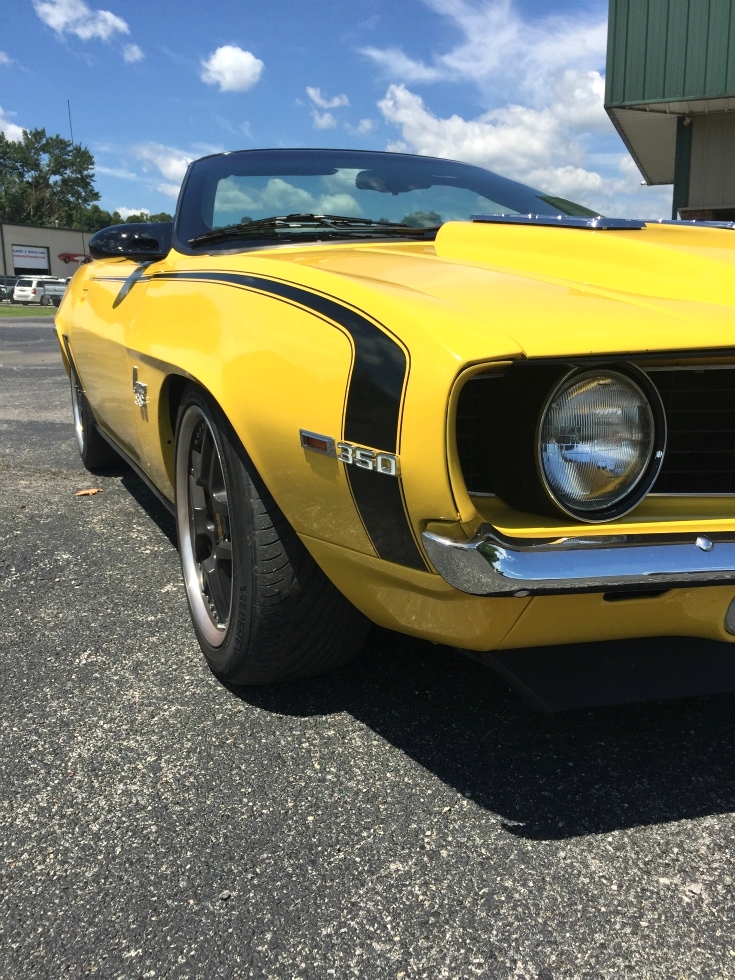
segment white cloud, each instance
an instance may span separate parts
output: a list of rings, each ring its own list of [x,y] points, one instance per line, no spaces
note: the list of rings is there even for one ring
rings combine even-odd
[[[447,76],[448,72],[442,68],[428,66],[409,57],[399,49],[394,48],[380,49],[372,47],[363,48],[361,53],[369,58],[381,68],[387,76],[411,82],[435,82]]]
[[[175,193],[178,193],[178,189],[189,164],[193,158],[183,151],[160,144],[155,143],[139,144],[134,149],[135,156],[145,163],[153,165],[167,181],[173,182],[177,181]],[[166,193],[170,193],[171,184],[169,184]]]
[[[357,126],[350,125],[349,123],[345,124],[345,127],[350,134],[360,136],[366,135],[372,132],[375,127],[375,121],[369,118],[364,118],[359,121]]]
[[[272,178],[267,183],[260,195],[259,206],[267,211],[278,213],[310,212],[314,205],[314,199],[308,191],[297,187],[280,178]]]
[[[311,87],[307,87],[306,92],[313,103],[319,108],[326,110],[350,105],[347,95],[341,94],[331,98],[323,96],[319,88]]]
[[[446,20],[458,42],[427,61],[413,59],[397,48],[364,49],[363,53],[390,76],[391,85],[378,105],[385,121],[399,129],[400,137],[388,147],[432,155],[453,157],[481,165],[579,201],[603,213],[654,216],[670,213],[670,189],[641,188],[639,173],[619,142],[604,109],[607,4],[595,0],[581,13],[524,19],[515,0],[423,0],[426,6]],[[437,82],[462,83],[473,87],[488,110],[466,119],[457,114],[444,118],[435,114],[424,100],[407,86]]]
[[[156,190],[165,195],[177,199],[180,189],[180,184],[166,183],[156,184]]]
[[[206,84],[218,84],[221,91],[246,91],[255,85],[260,78],[265,64],[250,52],[233,45],[220,46],[207,60],[201,62],[201,70],[200,77]]]
[[[140,47],[136,44],[128,44],[123,47],[123,58],[126,63],[134,63],[139,62],[145,58],[144,54]]]
[[[129,27],[123,19],[106,10],[93,10],[82,0],[33,0],[33,6],[39,18],[59,35],[71,33],[83,40],[98,38],[106,41],[116,33],[129,34]]]
[[[316,110],[312,110],[313,125],[315,129],[323,130],[337,127],[337,121],[331,112],[325,112],[321,113]]]
[[[395,76],[413,82],[451,81],[469,83],[478,89],[484,103],[493,107],[469,120],[457,115],[440,119],[404,84],[391,84],[379,107],[385,119],[401,129],[401,146],[424,154],[457,157],[524,180],[538,171],[553,175],[556,185],[584,190],[599,186],[601,175],[586,167],[587,144],[592,133],[610,136],[614,133],[604,109],[604,79],[601,73],[606,51],[606,10],[600,8],[581,16],[550,16],[525,20],[510,0],[423,0],[433,11],[446,18],[461,38],[456,45],[427,64],[409,59],[399,49],[365,50],[368,57]]]
[[[143,214],[150,215],[150,210],[146,208],[139,208],[117,207],[115,209],[124,221],[125,220],[132,215]]]
[[[356,216],[362,214],[362,209],[353,196],[349,194],[343,193],[344,194],[326,195],[319,196],[317,213],[328,214],[338,214]]]
[[[224,220],[239,220],[245,216],[251,217],[258,214],[319,213],[346,214],[358,215],[362,213],[361,207],[352,195],[338,189],[333,193],[315,195],[304,189],[296,186],[281,178],[270,178],[262,189],[249,188],[246,192],[233,180],[223,180],[218,187],[214,211],[222,215],[229,215]],[[350,185],[354,191],[354,173]]]
[[[530,183],[561,197],[572,199],[579,197],[585,200],[590,199],[593,194],[597,196],[604,192],[605,186],[604,179],[599,173],[570,165],[542,167],[524,174],[524,179]]]
[[[332,129],[338,126],[338,120],[331,111],[318,111],[350,106],[350,102],[346,94],[341,94],[331,97],[324,96],[319,88],[308,86],[306,92],[313,105],[317,107],[310,109],[314,128],[318,130]],[[298,104],[304,105],[300,99]]]
[[[580,131],[602,133],[606,135],[610,132],[611,124],[604,107],[605,79],[599,71],[593,70],[584,72],[573,69],[567,69],[556,76],[553,92],[553,110],[556,118],[565,123],[571,128]]]
[[[378,105],[386,121],[399,127],[403,138],[400,146],[425,155],[458,158],[520,178],[523,173],[548,163],[551,147],[564,141],[558,122],[552,114],[516,105],[488,111],[474,120],[466,120],[457,114],[443,119],[430,112],[420,97],[402,85],[392,85]],[[572,148],[566,143],[567,159]]]
[[[513,0],[424,0],[427,6],[448,20],[461,39],[457,45],[428,63],[411,58],[398,48],[366,48],[361,52],[380,67],[391,79],[407,82],[472,81],[486,91],[490,88],[496,93],[520,89],[544,98],[557,73],[573,68],[582,72],[601,68],[605,61],[607,25],[607,6],[598,2],[596,11],[583,16],[550,16],[526,20],[516,11]]]
[[[118,168],[106,167],[95,162],[95,173],[120,179],[137,180],[139,175],[125,168]]]
[[[596,202],[593,206],[597,206],[602,213],[612,216],[646,218],[671,218],[672,186],[656,186],[650,187],[641,185],[641,175],[633,160],[627,153],[617,155],[617,164],[605,178],[597,196],[590,194],[590,199]]]
[[[10,58],[4,51],[0,51],[0,65],[9,65],[13,63],[13,59]]]
[[[391,85],[378,106],[386,121],[400,129],[401,138],[389,145],[388,149],[456,159],[486,167],[556,194],[579,202],[604,214],[649,217],[669,216],[671,189],[641,189],[640,175],[629,155],[617,154],[618,165],[608,174],[586,167],[587,154],[583,145],[574,138],[568,118],[570,106],[559,103],[540,110],[514,104],[486,112],[474,119],[467,120],[458,115],[442,118],[431,112],[420,97],[402,85]]]
[[[8,140],[14,141],[18,141],[22,140],[23,134],[23,128],[12,122],[8,119],[4,111],[0,106],[0,132],[2,132]]]

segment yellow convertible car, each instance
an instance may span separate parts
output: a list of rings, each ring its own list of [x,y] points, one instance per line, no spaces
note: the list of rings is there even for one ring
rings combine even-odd
[[[58,313],[55,326],[71,387],[76,434],[83,462],[94,470],[122,455],[175,513],[185,585],[196,636],[214,673],[232,682],[257,684],[310,675],[344,662],[361,646],[370,622],[428,640],[477,652],[602,639],[678,634],[735,641],[735,235],[732,228],[612,219],[480,168],[429,157],[348,150],[231,151],[197,160],[187,171],[173,224],[120,225],[95,234],[89,249],[95,260],[75,273]]]

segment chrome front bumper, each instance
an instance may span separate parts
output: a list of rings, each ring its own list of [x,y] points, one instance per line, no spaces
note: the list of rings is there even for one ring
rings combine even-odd
[[[551,541],[535,542],[506,538],[489,525],[483,525],[472,540],[460,541],[427,531],[422,534],[423,544],[432,563],[444,580],[462,592],[485,596],[520,596],[567,593],[633,591],[637,589],[666,590],[677,587],[735,584],[735,537],[722,535],[703,536],[662,535],[562,538]]]

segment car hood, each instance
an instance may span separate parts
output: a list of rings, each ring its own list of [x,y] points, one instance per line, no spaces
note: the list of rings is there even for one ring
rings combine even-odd
[[[339,296],[341,289],[333,277],[348,278],[362,291],[411,290],[415,299],[432,298],[438,301],[455,329],[465,319],[487,335],[503,335],[526,356],[735,347],[735,230],[652,223],[639,230],[601,230],[488,223],[450,222],[441,227],[434,243],[328,246],[278,256],[296,265],[305,265],[326,275],[323,286]]]

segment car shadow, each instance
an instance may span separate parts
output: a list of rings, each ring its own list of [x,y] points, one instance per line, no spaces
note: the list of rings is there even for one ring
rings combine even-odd
[[[345,711],[475,803],[499,815],[509,833],[531,840],[553,840],[734,811],[735,737],[733,694],[552,714],[535,713],[498,674],[456,651],[376,629],[363,654],[354,663],[323,677],[280,687],[230,689],[235,696],[250,704],[277,713],[307,716]]]
[[[452,649],[374,627],[361,655],[348,665],[323,676],[284,685],[247,688],[225,685],[233,696],[250,705],[279,714],[307,717],[346,712],[454,789],[500,817],[508,832],[530,840],[554,840],[735,811],[735,697],[731,694],[546,714],[534,712],[496,672]],[[118,475],[123,485],[176,547],[175,518],[133,471],[121,465]]]
[[[158,497],[136,473],[123,461],[113,470],[107,470],[105,475],[118,477],[122,485],[127,491],[146,512],[169,541],[174,548],[178,548],[175,519],[173,515]]]

